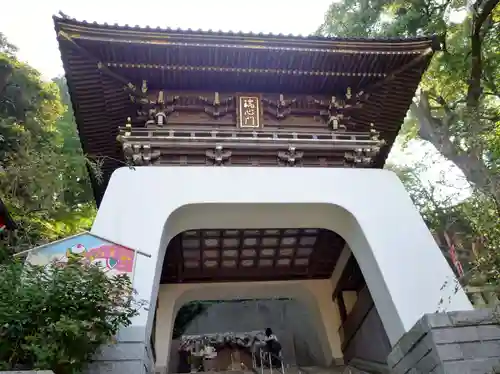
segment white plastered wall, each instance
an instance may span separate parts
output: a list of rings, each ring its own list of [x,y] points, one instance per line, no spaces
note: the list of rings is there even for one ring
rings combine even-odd
[[[132,248],[151,254],[151,258],[138,256],[133,283],[140,297],[150,301],[150,307],[133,320],[135,326],[146,326],[146,335],[150,336],[155,304],[159,290],[159,281],[167,244],[175,235],[185,230],[211,228],[324,228],[337,232],[346,240],[358,262],[392,345],[425,313],[434,313],[440,306],[440,299],[451,300],[440,308],[450,310],[467,310],[473,308],[462,289],[454,294],[454,276],[427,228],[397,177],[389,171],[364,169],[290,168],[160,167],[120,168],[112,175],[91,232]]]

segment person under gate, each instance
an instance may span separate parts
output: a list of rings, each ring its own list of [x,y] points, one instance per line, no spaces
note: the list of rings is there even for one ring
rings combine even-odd
[[[282,347],[278,340],[277,336],[273,332],[271,328],[266,328],[265,331],[264,343],[265,343],[264,349],[270,357],[270,360],[268,355],[266,364],[269,365],[269,360],[273,367],[277,367],[281,366],[281,355]]]

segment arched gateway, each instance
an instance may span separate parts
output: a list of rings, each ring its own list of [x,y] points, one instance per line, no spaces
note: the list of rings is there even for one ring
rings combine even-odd
[[[140,371],[153,371],[150,338],[154,334],[156,372],[166,372],[174,317],[181,305],[192,300],[218,300],[242,298],[294,297],[307,305],[314,319],[326,364],[358,358],[378,360],[425,313],[434,313],[437,309],[466,310],[472,307],[462,290],[453,295],[453,274],[396,175],[381,170],[421,77],[437,45],[434,39],[377,40],[310,38],[149,29],[90,24],[66,18],[54,19],[84,152],[103,159],[103,181],[94,180],[93,188],[100,208],[91,232],[152,255],[138,258],[133,285],[150,304],[119,337],[119,347],[105,348],[99,365],[112,364],[117,373],[134,361]]]

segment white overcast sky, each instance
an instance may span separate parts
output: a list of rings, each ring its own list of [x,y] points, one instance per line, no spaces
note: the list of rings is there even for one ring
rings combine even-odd
[[[3,6],[0,15],[0,31],[6,35],[9,40],[19,48],[18,57],[36,68],[48,79],[63,74],[63,70],[54,30],[52,16],[60,11],[79,20],[147,26],[174,27],[200,29],[208,30],[268,32],[290,34],[307,35],[315,31],[322,22],[326,11],[332,0],[287,1],[283,0],[253,0],[249,1],[223,0],[160,1],[118,0],[36,0],[14,1],[10,0],[8,6]],[[453,184],[463,185],[462,178],[454,168],[449,172],[451,166],[433,152],[433,148],[421,143],[413,143],[409,152],[403,152],[396,146],[391,154],[391,162],[411,164],[413,160],[429,160],[429,164],[434,165],[428,173],[428,179],[435,180],[441,171],[446,170],[449,175],[458,181]],[[433,154],[431,162],[427,152]]]
[[[41,71],[45,77],[52,77],[63,73],[53,25],[52,16],[60,11],[79,20],[149,26],[211,29],[227,31],[246,31],[301,34],[307,35],[315,31],[322,22],[326,11],[332,0],[309,0],[308,2],[279,0],[253,0],[249,1],[233,0],[150,1],[130,0],[27,0],[23,1],[9,1],[7,6],[2,6],[0,13],[0,31],[4,33],[12,43],[19,47],[19,57]]]

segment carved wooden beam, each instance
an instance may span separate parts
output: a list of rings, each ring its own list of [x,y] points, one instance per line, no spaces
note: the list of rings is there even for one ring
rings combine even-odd
[[[303,156],[303,152],[299,151],[298,152],[294,146],[289,146],[287,150],[287,151],[278,153],[278,158],[280,161],[288,166],[294,166],[301,160]]]
[[[125,142],[122,147],[125,159],[129,163],[136,166],[145,166],[150,165],[157,161],[161,155],[161,152],[158,150],[152,151],[151,145],[147,144],[142,145],[136,144],[133,145],[129,143]]]
[[[355,149],[351,151],[346,152],[344,158],[346,165],[353,166],[362,166],[360,167],[369,166],[374,161],[375,157],[379,154],[381,147],[385,144],[385,140],[379,140],[380,134],[373,128],[373,124],[371,124],[370,137],[372,141],[376,142],[376,145],[369,147],[360,147]]]
[[[232,154],[232,152],[230,151],[225,151],[221,145],[216,145],[216,147],[212,150],[207,150],[206,153],[207,160],[216,166],[220,166],[224,164],[225,162],[229,161]]]
[[[292,113],[291,106],[297,101],[297,97],[291,100],[285,100],[283,94],[280,94],[278,100],[272,100],[264,97],[260,100],[267,105],[264,109],[265,112],[273,116],[277,119],[280,120],[285,118]]]

